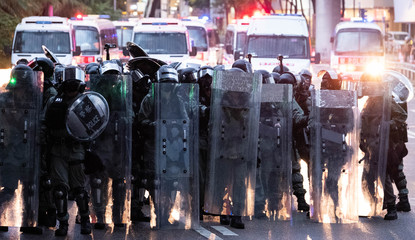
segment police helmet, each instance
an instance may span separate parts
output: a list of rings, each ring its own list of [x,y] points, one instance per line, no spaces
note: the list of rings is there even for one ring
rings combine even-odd
[[[264,84],[275,83],[274,79],[268,71],[264,70],[258,70],[254,71],[257,72],[261,74],[262,76],[262,83]]]
[[[111,60],[107,60],[103,62],[100,66],[100,74],[122,74],[123,71],[122,64],[118,59],[113,59]]]
[[[238,68],[242,70],[247,73],[253,73],[252,69],[252,65],[247,60],[243,59],[239,59],[237,60],[232,64],[232,68]]]
[[[172,67],[167,65],[162,65],[157,72],[157,80],[159,83],[164,82],[178,83],[178,74],[176,70]]]
[[[217,66],[213,67],[213,70],[220,71],[221,70],[225,70],[225,66],[223,65],[215,65]]]
[[[278,83],[281,84],[289,84],[293,85],[293,88],[297,87],[296,86],[297,81],[295,76],[290,72],[286,72],[280,75],[280,79]]]
[[[338,74],[335,71],[331,70],[325,71],[327,70],[323,70],[318,73],[318,77],[321,77],[321,85],[320,89],[333,90],[339,90],[341,89],[342,81]]]
[[[83,70],[80,67],[76,66],[66,66],[63,72],[63,78],[62,87],[64,91],[72,92],[74,91],[78,91],[82,93],[85,89],[85,74]]]
[[[213,76],[214,67],[213,69],[211,66],[206,65],[201,67],[200,68],[197,73],[197,77],[199,82],[202,78],[208,77],[212,78]]]
[[[276,72],[281,74],[281,67],[282,66],[278,65],[272,70],[272,72]],[[289,68],[284,65],[283,66],[283,73],[289,72]]]
[[[228,70],[230,72],[241,73],[245,72],[241,69],[236,67],[232,67],[232,68]]]
[[[186,68],[179,70],[178,71],[178,78],[180,83],[197,83],[197,70],[194,68],[188,67],[190,68]]]
[[[280,75],[281,76],[279,73],[275,72],[272,72],[270,73],[274,80],[274,83],[279,83],[280,79]]]
[[[86,74],[99,74],[100,72],[100,67],[99,63],[97,63],[93,62],[95,63],[90,63],[86,66],[85,71]]]
[[[33,71],[29,66],[22,64],[18,64],[20,65],[17,65],[12,69],[11,74],[10,81],[6,87],[6,89],[23,88],[32,88],[33,86]]]
[[[29,67],[33,69],[33,71],[42,71],[44,74],[44,78],[47,79],[53,76],[55,66],[51,60],[47,58],[37,58],[37,57],[35,58],[27,64]]]

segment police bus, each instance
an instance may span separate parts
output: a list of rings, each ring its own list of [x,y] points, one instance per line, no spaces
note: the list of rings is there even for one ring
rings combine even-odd
[[[196,46],[191,47],[187,28],[177,19],[165,18],[146,18],[140,20],[134,28],[133,32],[133,42],[137,44],[146,51],[147,54],[151,57],[159,59],[169,64],[173,62],[189,62],[191,56],[196,56],[197,52]]]
[[[76,49],[74,52],[74,59],[79,66],[83,67],[92,62],[98,62],[106,59],[105,58],[106,53],[104,49],[105,44],[109,43],[114,47],[110,49],[110,54],[111,58],[118,58],[118,43],[116,31],[114,24],[108,20],[109,16],[105,15],[90,15],[88,16],[78,16],[75,18],[71,18],[71,22],[73,25],[76,44]]]
[[[252,54],[252,65],[253,69],[263,69],[271,72],[275,66],[280,65],[277,59],[278,55],[283,55],[285,65],[293,72],[298,72],[304,69],[310,69],[311,57],[310,51],[311,45],[307,23],[303,16],[295,14],[279,14],[267,16],[253,17],[249,25],[247,32],[247,37],[244,55]],[[315,61],[319,61],[317,56]]]
[[[12,65],[15,65],[17,61],[24,58],[29,61],[36,57],[45,57],[42,47],[44,45],[55,54],[59,61],[63,64],[68,65],[72,64],[72,55],[74,48],[74,40],[72,32],[72,26],[68,20],[68,19],[61,17],[37,16],[32,16],[21,19],[23,20],[16,26],[13,42],[11,61]]]
[[[381,29],[377,24],[360,20],[357,21],[341,22],[335,26],[334,36],[330,39],[332,43],[331,60],[330,64],[332,68],[341,73],[347,73],[353,76],[354,79],[359,79],[363,72],[378,72],[384,69],[385,62],[383,38],[383,34]]]

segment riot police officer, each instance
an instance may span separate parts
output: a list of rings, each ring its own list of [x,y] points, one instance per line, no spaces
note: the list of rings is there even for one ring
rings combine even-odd
[[[51,148],[50,153],[50,174],[52,178],[54,186],[53,188],[56,208],[57,208],[57,218],[59,221],[59,227],[55,232],[55,236],[66,236],[68,231],[68,223],[69,215],[67,211],[67,196],[69,191],[72,190],[75,196],[81,218],[81,234],[90,234],[91,230],[88,205],[89,199],[88,193],[85,189],[85,178],[83,162],[85,155],[85,148],[83,143],[71,137],[67,131],[65,125],[65,118],[69,105],[85,90],[84,73],[80,67],[70,66],[65,68],[63,81],[60,87],[58,95],[50,99],[44,111],[43,131],[45,142]]]
[[[299,162],[299,159],[297,155],[296,145],[293,142],[292,159],[292,179],[293,193],[297,198],[297,209],[301,211],[309,211],[309,206],[305,199],[305,195],[306,191],[303,186],[303,177],[301,173],[301,166]],[[293,98],[292,118],[293,116],[293,130],[306,128],[308,123],[308,116],[305,115],[304,112],[297,102]],[[296,91],[294,90],[297,86],[296,84],[297,82],[295,76],[290,72],[286,72],[280,75],[280,80],[276,83],[283,84],[289,84],[293,85],[293,96],[295,96]],[[295,137],[297,135],[292,135]]]

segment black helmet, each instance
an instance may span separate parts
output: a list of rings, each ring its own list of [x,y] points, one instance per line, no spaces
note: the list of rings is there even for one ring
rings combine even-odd
[[[7,86],[6,89],[22,88],[32,88],[33,86],[33,71],[29,66],[22,64],[18,64],[20,65],[17,65],[12,69],[11,74],[10,81]]]
[[[274,72],[282,74],[281,73],[281,67],[282,66],[278,65],[271,71]],[[284,65],[283,66],[283,73],[289,72],[289,68]]]
[[[236,67],[233,67],[227,71],[231,72],[235,72],[241,73],[245,72],[241,69]]]
[[[95,63],[90,63],[86,66],[85,71],[86,74],[98,74],[100,73],[99,68],[100,67],[99,63],[97,63],[93,62]]]
[[[53,84],[62,84],[63,80],[63,76],[65,68],[65,66],[61,64],[56,64],[55,68]]]
[[[200,68],[197,72],[197,77],[199,82],[202,78],[208,77],[212,78],[213,76],[213,74],[214,68],[210,67],[212,66],[207,65],[200,67]],[[220,66],[224,66],[222,65],[217,65]]]
[[[113,59],[111,60],[107,60],[102,63],[100,67],[100,74],[122,74],[123,70],[123,67],[121,62],[117,59]]]
[[[194,68],[189,67],[187,68],[186,68],[178,70],[178,78],[180,83],[197,83],[197,70]]]
[[[281,75],[280,74],[280,79],[278,83],[281,84],[289,84],[293,85],[293,88],[297,87],[296,86],[297,80],[296,82],[296,77],[290,72],[286,72]]]
[[[213,70],[218,70],[216,71],[225,70],[225,66],[223,65],[215,65],[217,66],[213,67]]]
[[[302,85],[306,88],[308,89],[310,87],[311,83],[312,75],[310,71],[306,69],[302,69],[299,74],[300,76],[301,81],[301,85]]]
[[[341,89],[342,81],[341,79],[336,72],[331,70],[327,71],[325,70],[323,70],[318,73],[318,77],[320,77],[322,78],[321,82],[321,86],[320,89],[325,90],[323,89],[330,90],[339,90]]]
[[[33,69],[33,71],[42,71],[44,74],[44,78],[47,79],[48,79],[53,76],[55,66],[51,60],[47,58],[38,58],[36,57],[27,64],[29,67]]]
[[[63,72],[63,78],[62,87],[64,91],[72,92],[75,91],[83,92],[85,89],[85,74],[83,70],[80,67],[76,66],[66,66]]]
[[[270,73],[274,80],[274,83],[279,83],[280,79],[280,75],[281,76],[279,73],[275,72],[272,72]]]
[[[157,80],[159,83],[164,82],[178,83],[178,74],[176,70],[172,67],[168,65],[162,65],[157,72]]]
[[[239,59],[237,60],[232,64],[232,68],[238,68],[242,70],[247,73],[253,73],[251,63],[250,64],[247,60],[243,59]]]
[[[264,84],[275,83],[274,79],[268,71],[264,70],[258,70],[254,71],[257,72],[261,74],[262,76],[262,83]]]

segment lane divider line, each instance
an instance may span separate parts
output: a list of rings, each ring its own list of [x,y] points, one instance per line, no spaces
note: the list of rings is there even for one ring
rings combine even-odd
[[[219,237],[215,234],[200,226],[198,229],[193,229],[197,232],[204,237],[205,237],[210,240],[223,240],[223,239]]]
[[[235,233],[223,226],[212,226],[212,228],[213,228],[225,236],[237,236],[239,235]]]

